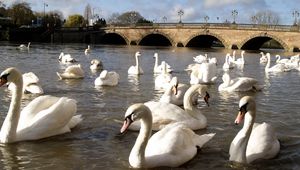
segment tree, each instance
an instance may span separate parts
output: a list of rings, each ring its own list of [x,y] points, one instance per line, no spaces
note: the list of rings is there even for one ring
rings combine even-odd
[[[255,24],[268,25],[278,25],[280,21],[280,19],[279,15],[275,12],[268,10],[266,11],[260,11],[256,13],[257,14],[251,16],[250,19],[251,23]]]
[[[62,26],[63,19],[63,15],[61,11],[51,11],[47,13],[46,14],[44,17],[44,13],[35,13],[36,18],[43,18],[44,22],[42,23],[43,25],[41,26],[46,27],[53,27],[57,28]]]
[[[93,19],[93,18],[92,14],[93,16],[92,11],[90,4],[87,4],[84,11],[84,15],[83,15],[85,20],[85,24],[88,24],[89,25],[91,19]]]
[[[83,26],[84,22],[84,17],[82,15],[76,14],[74,15],[70,15],[66,21],[65,25],[63,26],[70,27],[79,27]]]
[[[119,24],[124,25],[128,24],[145,23],[152,23],[152,22],[146,19],[142,16],[141,16],[139,12],[133,11],[128,11],[130,12],[126,12],[120,15],[117,13],[111,14],[113,15],[109,18],[108,23],[113,24]]]
[[[14,3],[8,10],[8,16],[12,18],[13,23],[18,26],[23,25],[31,25],[32,21],[34,18],[33,12],[32,11],[28,3],[24,2],[20,2],[22,3]]]

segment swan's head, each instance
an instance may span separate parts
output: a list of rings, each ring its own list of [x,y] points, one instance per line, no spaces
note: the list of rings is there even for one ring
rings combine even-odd
[[[247,113],[252,114],[251,116],[253,117],[255,113],[256,112],[247,112],[250,110],[252,111],[256,109],[255,99],[254,101],[253,97],[249,96],[244,96],[244,97],[240,99],[239,106],[239,112],[235,120],[235,124],[240,124],[243,120],[245,116]]]
[[[208,92],[208,89],[206,85],[196,84],[194,85],[193,85],[189,88],[193,91],[198,92],[198,94],[202,97],[203,97],[204,100],[208,107],[209,105],[209,100],[210,96]]]
[[[277,54],[277,55],[274,56],[277,58],[279,58],[281,56]]]
[[[176,94],[177,96],[178,88],[178,78],[176,77],[172,77],[171,81],[170,82],[171,87],[172,85],[172,90],[175,96]]]
[[[154,53],[154,56],[152,57],[157,58],[158,57],[158,53]]]
[[[62,58],[64,55],[64,53],[62,51],[59,56],[59,60],[62,60]]]
[[[135,54],[136,58],[137,57],[141,56],[141,54],[138,50]]]
[[[22,75],[16,68],[12,67],[11,67],[9,68],[8,68],[0,74],[0,86],[2,86],[7,83],[14,83],[18,81],[21,81],[22,79]]]
[[[147,119],[152,121],[152,115],[150,109],[142,103],[137,103],[132,105],[126,110],[125,117],[123,125],[120,131],[122,133],[124,133],[133,122],[142,119]]]

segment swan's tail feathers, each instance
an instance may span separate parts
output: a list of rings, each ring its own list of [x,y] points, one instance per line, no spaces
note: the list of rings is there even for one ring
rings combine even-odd
[[[197,146],[200,148],[202,148],[204,144],[211,140],[215,135],[217,133],[209,133],[211,134],[207,134],[201,135],[202,136],[197,135],[196,142],[195,140]]]
[[[73,128],[83,120],[82,115],[77,115],[73,116],[68,124],[68,126],[71,130]]]

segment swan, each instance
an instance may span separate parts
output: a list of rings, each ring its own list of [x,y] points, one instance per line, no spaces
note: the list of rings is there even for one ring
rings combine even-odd
[[[270,68],[271,58],[270,53],[267,53],[266,56],[267,56],[267,60],[268,60],[266,65],[265,68],[265,72],[276,72],[274,73],[282,72],[286,72],[291,70],[292,69],[288,69],[284,64],[277,64],[271,67]]]
[[[243,51],[245,50],[241,51],[241,58],[235,59],[237,60],[233,62],[234,64],[239,65],[244,65],[245,64],[244,55],[245,51]]]
[[[230,58],[230,54],[228,52],[225,57],[225,61],[223,65],[223,70],[227,70],[235,68],[234,67],[233,63],[231,62],[229,58]]]
[[[71,131],[71,128],[75,127],[82,119],[80,115],[73,116],[76,112],[77,108],[76,102],[74,99],[70,99],[66,97],[55,97],[50,95],[37,97],[32,101],[21,111],[21,101],[23,90],[23,81],[21,73],[17,69],[12,67],[13,68],[8,68],[0,74],[0,86],[1,86],[7,83],[10,83],[12,87],[12,98],[8,112],[6,117],[1,128],[0,135],[0,143],[11,143],[20,141],[33,140],[37,140],[43,138],[61,134]]]
[[[190,76],[190,84],[211,84],[215,83],[215,82],[217,78],[216,73],[217,75],[217,67],[215,63],[202,63],[197,67],[193,67]]]
[[[271,125],[267,123],[254,123],[256,115],[256,105],[255,101],[252,97],[248,96],[244,96],[244,97],[240,99],[239,106],[240,110],[234,124],[239,124],[243,119],[245,120],[243,128],[240,130],[231,143],[229,152],[230,156],[229,160],[242,163],[250,163],[257,159],[270,159],[276,156],[280,149],[280,144],[276,136],[275,131]]]
[[[29,50],[31,42],[28,42],[27,46],[24,44],[19,45],[18,49],[23,50]]]
[[[89,46],[88,44],[87,49],[85,49],[85,55],[87,55],[91,52],[90,45]]]
[[[108,72],[107,70],[103,70],[100,74],[99,77],[96,78],[94,82],[95,86],[116,86],[118,84],[119,78],[120,77],[119,74],[113,71]]]
[[[61,79],[79,79],[84,78],[84,73],[83,69],[82,69],[80,64],[76,64],[78,65],[72,65],[67,67],[63,73],[58,73],[57,71],[57,74],[60,80]]]
[[[129,156],[129,163],[131,167],[136,168],[143,168],[166,167],[177,167],[185,163],[193,158],[197,153],[197,147],[200,148],[214,137],[215,133],[206,134],[202,135],[198,135],[186,126],[180,123],[175,123],[164,128],[151,136],[152,128],[152,119],[151,110],[145,105],[141,103],[137,103],[130,106],[127,110],[125,114],[125,120],[120,132],[123,133],[127,130],[131,123],[140,120],[141,124],[140,132],[132,149]]]
[[[155,79],[155,88],[161,89],[159,88],[165,89],[167,85],[168,85],[172,78],[172,75],[171,74],[167,72],[167,66],[165,62],[163,60],[162,63],[162,71]]]
[[[135,66],[131,66],[128,70],[128,74],[135,75],[139,75],[144,73],[142,69],[139,65],[139,58],[141,55],[141,54],[139,51],[135,53],[135,58],[136,64]]]
[[[90,68],[90,69],[95,71],[96,70],[102,70],[103,69],[103,65],[101,60],[95,59],[91,60],[91,61],[90,65],[91,63]]]
[[[28,94],[43,94],[44,92],[39,82],[39,78],[32,72],[27,72],[29,73],[25,73],[22,75],[23,83],[23,93]],[[9,84],[8,83],[8,88],[11,92],[13,88],[14,87]]]
[[[69,54],[64,54],[62,51],[59,56],[59,61],[65,64],[69,63],[78,62]]]
[[[266,55],[262,52],[260,52],[261,56],[260,59],[260,63],[267,63],[268,59]]]
[[[290,63],[290,60],[286,58],[285,59],[281,59],[281,56],[277,54],[276,56],[275,54],[276,59],[276,63],[285,64]]]
[[[200,64],[203,63],[207,63],[209,59],[208,58],[207,54],[203,55],[199,54],[201,55],[199,55],[195,57],[193,57],[194,61],[195,62]]]
[[[263,88],[258,85],[258,81],[256,79],[248,77],[240,77],[233,79],[231,79],[229,73],[227,72],[225,72],[222,77],[223,83],[219,85],[218,90],[219,91],[228,91],[226,92],[238,91],[242,92],[246,91],[250,91],[252,90],[257,91],[262,89]]]
[[[207,92],[207,86],[196,84],[198,85],[192,85],[186,92],[184,96],[184,109],[176,105],[169,103],[149,101],[144,104],[151,110],[153,117],[153,130],[159,130],[169,124],[177,122],[181,122],[185,124],[193,130],[196,130],[206,128],[207,124],[207,120],[206,118],[197,107],[193,105],[192,101],[195,95],[201,95],[208,106],[209,95]],[[130,128],[132,130],[137,130],[141,127],[139,122],[134,122]]]
[[[176,77],[172,77],[171,81],[165,89],[164,93],[160,98],[159,102],[171,103],[176,105],[178,106],[182,106],[183,104],[183,100],[185,92],[188,90],[189,86],[190,85],[180,83],[178,82],[178,78]],[[192,101],[192,103],[196,104],[197,102],[197,97],[196,95]]]
[[[234,63],[236,60],[235,59],[236,51],[235,49],[232,53],[232,55],[229,54],[228,60],[230,63]]]
[[[157,74],[161,73],[163,68],[162,69],[163,65],[161,64],[162,65],[158,65],[158,53],[154,53],[153,59],[154,58],[155,58],[155,62],[153,71],[156,75]],[[167,67],[166,71],[169,73],[171,73],[173,70],[169,64],[165,62]]]

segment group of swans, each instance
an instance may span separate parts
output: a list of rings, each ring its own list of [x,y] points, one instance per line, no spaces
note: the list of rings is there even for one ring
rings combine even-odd
[[[154,53],[153,59],[154,57],[155,59],[154,67],[153,70],[154,74],[159,74],[163,72],[167,72],[169,73],[173,72],[173,70],[169,64],[164,61],[163,60],[159,66],[158,62],[159,64],[158,53]],[[166,68],[163,67],[167,66],[166,67]]]
[[[48,95],[44,96],[40,96],[31,101],[21,112],[21,100],[23,93],[23,80],[22,75],[17,69],[12,67],[5,70],[0,74],[0,86],[9,83],[11,87],[12,94],[10,106],[6,117],[2,125],[0,133],[0,143],[11,143],[21,141],[36,140],[48,137],[65,133],[70,132],[72,128],[82,121],[81,115],[75,115],[77,109],[76,100],[65,97],[56,97]]]
[[[270,53],[267,53],[266,55],[267,59],[267,63],[265,67],[265,72],[268,73],[274,73],[287,72],[292,70],[285,65],[286,64],[279,63],[275,65],[274,64],[271,68],[270,64],[271,66],[271,58]]]
[[[215,63],[200,63],[202,64],[198,64],[194,65],[191,69],[190,78],[190,84],[214,84],[217,78],[217,67]]]
[[[223,65],[223,69],[226,71],[230,69],[232,69],[236,66],[242,68],[245,64],[245,60],[244,56],[245,50],[241,51],[241,57],[237,59],[236,59],[235,55],[236,51],[234,50],[232,55],[229,54],[231,53],[227,53],[225,57],[225,61]]]

